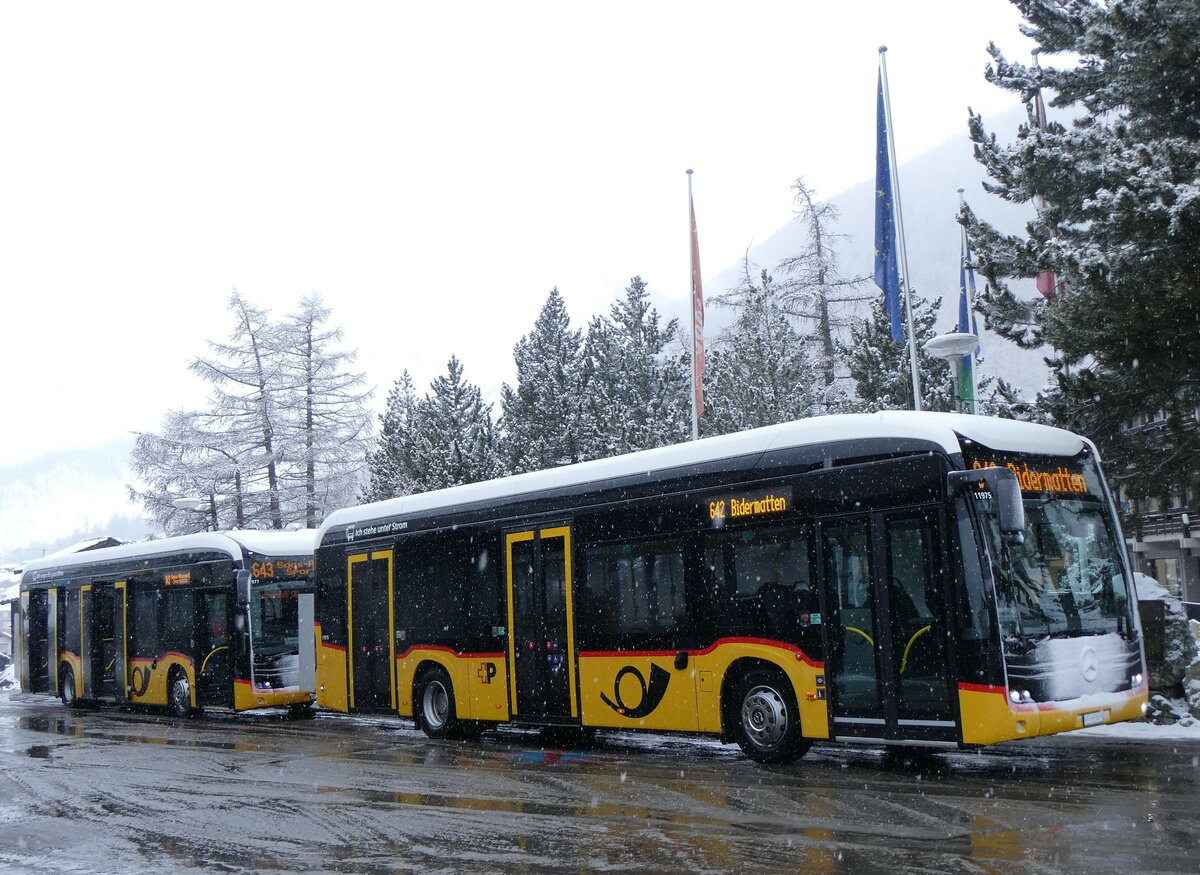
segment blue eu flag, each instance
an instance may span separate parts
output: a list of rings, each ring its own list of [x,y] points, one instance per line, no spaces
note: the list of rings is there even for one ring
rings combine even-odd
[[[883,291],[885,305],[890,317],[892,338],[902,344],[904,340],[901,326],[899,277],[897,261],[898,255],[893,205],[893,191],[889,156],[888,135],[881,74],[879,78],[877,105],[877,169],[876,173],[874,282]]]

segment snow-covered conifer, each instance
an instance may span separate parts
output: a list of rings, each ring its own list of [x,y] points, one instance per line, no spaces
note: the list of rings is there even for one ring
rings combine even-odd
[[[416,446],[417,436],[420,431],[420,403],[410,374],[406,369],[389,392],[385,410],[380,416],[380,430],[375,447],[368,457],[369,483],[362,496],[363,501],[377,501],[422,491]]]
[[[353,503],[360,486],[370,433],[370,415],[365,405],[370,395],[363,374],[347,370],[357,353],[337,348],[344,336],[341,328],[327,327],[330,312],[316,293],[300,300],[297,310],[286,319],[278,334],[279,360],[282,371],[282,384],[277,403],[281,413],[278,432],[289,452],[283,479],[285,495],[306,527],[315,527],[329,511]]]
[[[803,228],[803,247],[799,254],[783,259],[777,269],[784,276],[778,287],[780,303],[785,311],[811,325],[811,331],[802,326],[798,330],[814,348],[809,355],[816,364],[830,401],[827,405],[818,397],[822,412],[838,412],[842,394],[834,389],[838,376],[845,373],[837,360],[836,338],[848,328],[856,305],[871,298],[856,289],[867,280],[867,276],[843,277],[838,269],[837,244],[847,236],[834,231],[839,215],[836,205],[818,199],[801,177],[793,185],[797,220]]]
[[[513,350],[518,375],[515,388],[505,384],[501,393],[501,443],[503,460],[509,472],[518,473],[548,468],[580,461],[583,390],[583,331],[570,329],[570,320],[561,294],[555,287],[550,293],[531,332],[520,340]]]
[[[909,351],[906,345],[898,343],[892,338],[890,320],[881,295],[871,302],[869,317],[851,323],[849,340],[837,343],[847,363],[857,394],[857,409],[863,412],[913,409]],[[931,303],[914,292],[912,296],[914,330],[917,338],[918,358],[923,409],[947,411],[953,408],[953,388],[947,360],[930,356],[923,351],[923,344],[935,335],[934,324],[940,303],[940,297]]]
[[[456,356],[451,356],[446,373],[435,378],[431,384],[431,392],[420,402],[414,453],[421,492],[490,479],[500,472],[494,427],[491,416],[492,405],[483,403],[480,388],[464,378],[463,366]]]
[[[247,521],[251,527],[284,528],[284,517],[279,467],[284,454],[279,442],[280,414],[278,403],[283,374],[278,336],[265,311],[250,304],[235,290],[230,297],[228,306],[235,319],[235,327],[227,343],[208,342],[213,356],[194,359],[189,368],[212,385],[213,416],[216,426],[213,430],[226,435],[231,454],[265,473],[266,514],[264,520],[252,519]]]
[[[818,379],[810,362],[803,340],[792,326],[783,310],[777,289],[771,276],[763,269],[757,283],[747,276],[739,288],[739,314],[736,323],[726,330],[714,345],[705,374],[706,413],[701,425],[705,434],[721,434],[812,416],[819,396],[813,385]]]
[[[686,353],[677,349],[680,344],[678,320],[672,319],[662,326],[657,310],[651,306],[645,281],[635,275],[625,292],[625,297],[613,304],[609,315],[592,319],[585,342],[586,396],[583,458],[601,458],[687,440],[690,430],[690,392],[689,361]]]
[[[1023,345],[1050,344],[1057,352],[1050,362],[1055,386],[1039,399],[1057,423],[1095,438],[1112,474],[1131,497],[1162,497],[1200,480],[1200,431],[1195,420],[1200,401],[1200,195],[1200,11],[1198,0],[1127,0],[1123,2],[1023,0],[1017,3],[1043,59],[1061,56],[1064,65],[1011,63],[993,44],[987,80],[1032,102],[1042,88],[1052,105],[1072,114],[1071,122],[1038,127],[1033,109],[1012,145],[1002,145],[974,113],[969,125],[977,156],[991,178],[986,190],[1010,202],[1042,204],[1023,235],[1004,235],[966,210],[963,215],[989,286],[980,302],[990,328]],[[1052,298],[1021,299],[1007,283],[1053,270],[1059,282]],[[1148,416],[1164,423],[1152,431],[1126,428]]]

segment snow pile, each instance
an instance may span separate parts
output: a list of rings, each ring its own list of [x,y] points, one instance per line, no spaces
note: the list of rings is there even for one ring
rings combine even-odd
[[[1151,689],[1169,698],[1183,694],[1188,700],[1188,707],[1196,716],[1200,716],[1200,666],[1195,665],[1198,659],[1197,642],[1192,632],[1182,603],[1153,578],[1141,573],[1134,573],[1138,602],[1162,602],[1164,621],[1162,630],[1163,652],[1161,660],[1148,661],[1148,670]]]
[[[1161,601],[1167,604],[1168,613],[1183,613],[1182,603],[1155,579],[1141,572],[1134,572],[1135,585],[1138,601]]]
[[[10,662],[0,673],[0,690],[16,689],[17,681],[15,674],[15,664]]]

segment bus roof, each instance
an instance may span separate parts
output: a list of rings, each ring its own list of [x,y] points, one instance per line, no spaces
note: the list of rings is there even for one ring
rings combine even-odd
[[[126,560],[138,560],[181,553],[201,551],[223,553],[236,560],[242,559],[244,550],[271,556],[288,556],[311,554],[315,545],[315,529],[305,529],[297,531],[269,531],[243,530],[192,534],[124,544],[116,546],[63,554],[55,554],[27,563],[24,567],[25,574],[52,569],[77,567]]]
[[[893,438],[922,441],[951,455],[961,452],[960,436],[995,450],[1050,455],[1075,456],[1091,444],[1075,434],[1049,426],[963,414],[888,411],[874,414],[850,414],[811,418],[613,457],[411,495],[340,510],[329,515],[318,530],[317,545],[322,544],[331,529],[458,506],[532,495],[560,488],[612,481],[624,477],[683,468],[721,459],[761,455],[769,451],[870,438]]]

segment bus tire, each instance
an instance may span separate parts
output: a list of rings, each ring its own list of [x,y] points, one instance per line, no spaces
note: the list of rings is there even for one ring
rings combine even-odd
[[[76,689],[73,669],[68,665],[64,664],[60,669],[59,676],[59,692],[63,705],[69,708],[75,708],[79,707],[79,700],[76,694]]]
[[[191,713],[191,691],[186,672],[178,668],[173,668],[169,676],[168,683],[168,709],[172,716],[180,719],[185,718]]]
[[[429,738],[442,739],[457,737],[460,727],[456,714],[454,693],[452,683],[448,674],[441,666],[434,665],[424,670],[418,675],[414,688],[414,701],[421,728]]]
[[[767,764],[787,764],[804,754],[810,744],[802,737],[798,708],[792,686],[779,670],[760,667],[746,672],[735,685],[732,703],[733,735],[739,746],[748,757],[757,762]]]

